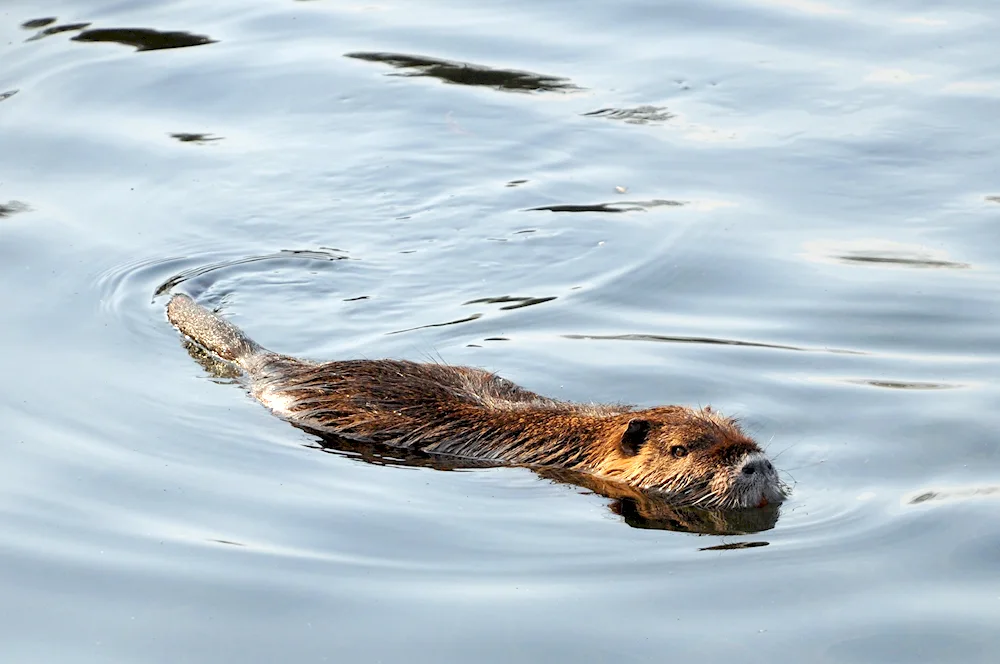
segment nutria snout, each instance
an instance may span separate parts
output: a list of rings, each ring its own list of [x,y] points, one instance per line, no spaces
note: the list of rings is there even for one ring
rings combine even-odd
[[[201,306],[185,295],[174,295],[167,307],[168,318],[183,334],[216,355],[241,367],[248,374],[250,394],[278,415],[309,431],[356,441],[389,445],[419,452],[539,468],[559,468],[584,473],[666,496],[676,504],[725,509],[763,506],[782,502],[786,490],[774,467],[757,444],[742,431],[736,422],[707,408],[698,410],[676,405],[637,409],[628,406],[575,404],[542,397],[490,372],[473,368],[392,360],[350,360],[314,363],[274,353],[256,344],[234,325]]]

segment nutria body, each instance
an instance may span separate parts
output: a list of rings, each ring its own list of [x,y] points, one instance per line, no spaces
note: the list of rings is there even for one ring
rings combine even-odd
[[[252,395],[276,414],[319,435],[387,445],[425,453],[530,467],[567,469],[664,495],[680,504],[719,508],[756,507],[783,501],[783,487],[773,467],[756,443],[744,434],[736,423],[711,411],[671,405],[638,410],[628,406],[576,404],[550,399],[526,390],[494,374],[473,368],[392,360],[352,360],[314,363],[274,353],[256,344],[236,326],[199,305],[186,295],[175,295],[166,307],[169,321],[194,342],[246,371]]]

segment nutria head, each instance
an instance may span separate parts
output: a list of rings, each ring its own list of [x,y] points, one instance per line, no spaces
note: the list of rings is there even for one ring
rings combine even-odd
[[[647,491],[665,495],[677,503],[712,508],[732,508],[759,507],[784,501],[785,488],[772,464],[754,441],[743,433],[735,421],[720,416],[708,408],[698,411],[680,407],[660,407],[625,414],[617,421],[608,444],[614,449],[595,470],[599,473]]]

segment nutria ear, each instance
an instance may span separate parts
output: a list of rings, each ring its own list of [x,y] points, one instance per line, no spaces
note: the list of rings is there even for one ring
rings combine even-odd
[[[621,451],[627,456],[633,456],[637,454],[644,443],[647,435],[650,429],[650,423],[646,420],[635,418],[630,420],[625,431],[622,435],[620,443]]]

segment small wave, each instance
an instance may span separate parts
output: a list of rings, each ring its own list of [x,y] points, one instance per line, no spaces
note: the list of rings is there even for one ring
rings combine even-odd
[[[314,250],[284,250],[269,254],[210,261],[203,255],[180,257],[142,259],[114,266],[97,277],[97,288],[101,295],[100,307],[104,313],[122,321],[130,328],[143,334],[154,334],[153,330],[159,318],[149,310],[155,308],[157,299],[184,283],[193,294],[200,294],[217,285],[222,275],[236,268],[250,266],[251,271],[261,264],[285,263],[289,267],[299,267],[304,263],[328,263],[346,259],[347,255],[332,249]]]
[[[163,295],[182,283],[201,276],[238,266],[262,262],[283,261],[324,261],[324,262],[345,260],[349,257],[338,250],[326,249],[319,250],[281,250],[275,253],[241,258],[202,265],[185,270],[171,277],[159,285],[154,292],[154,297]]]

